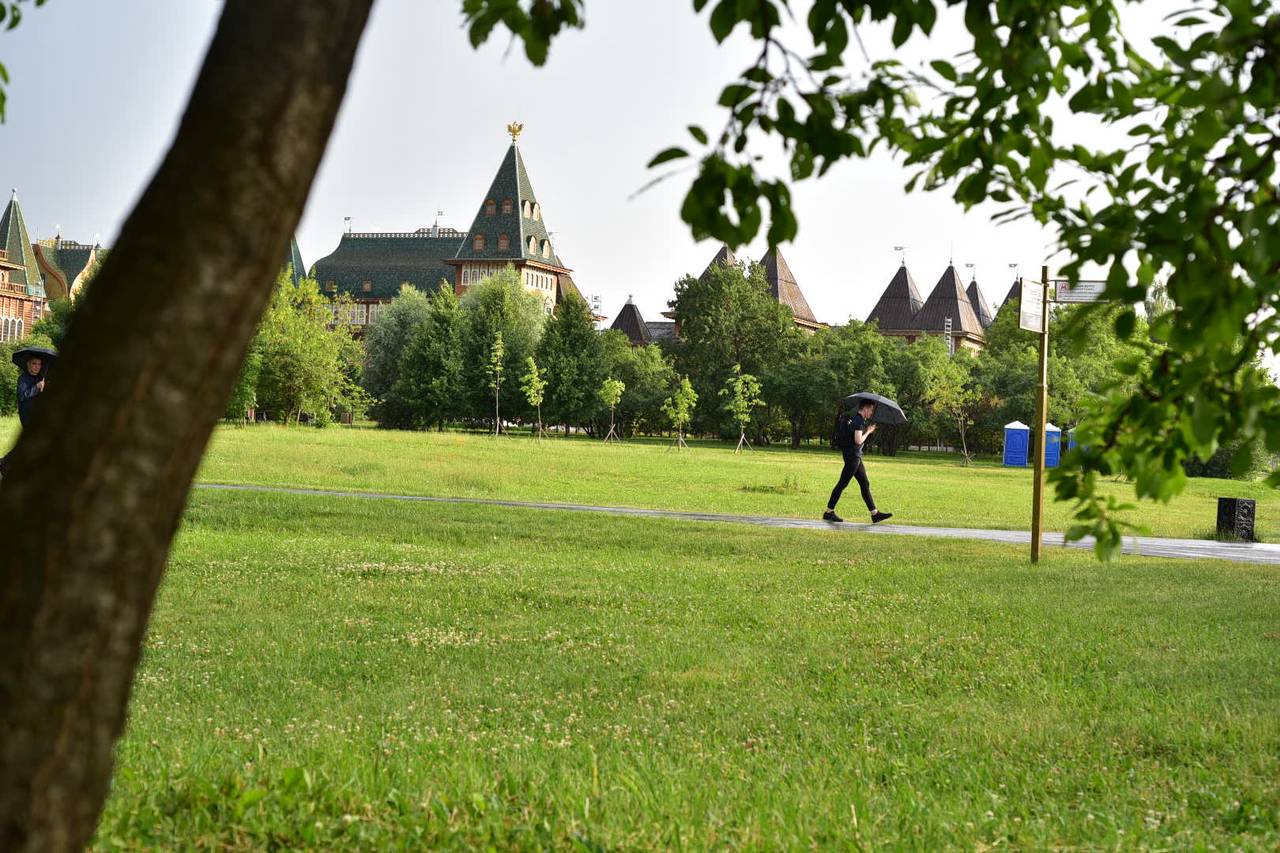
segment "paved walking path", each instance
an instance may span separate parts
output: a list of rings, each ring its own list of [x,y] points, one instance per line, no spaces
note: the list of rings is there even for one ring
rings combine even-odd
[[[1030,546],[1030,532],[973,528],[956,528],[860,523],[833,524],[814,519],[756,516],[612,506],[471,498],[423,496],[234,484],[197,484],[198,489],[430,503],[459,504],[599,513],[616,515],[741,524],[770,527],[809,529],[878,535],[902,535],[974,540]],[[1280,564],[1280,545],[1146,537],[1123,537],[1123,553],[1147,556],[1198,559],[1218,559],[1253,563]],[[1050,546],[1064,546],[1063,534],[1047,531],[1043,542]],[[1066,547],[1093,549],[1093,539],[1088,537],[1083,540],[1065,543]]]

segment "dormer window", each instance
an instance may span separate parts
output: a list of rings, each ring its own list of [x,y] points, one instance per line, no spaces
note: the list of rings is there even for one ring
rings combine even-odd
[[[502,205],[502,212],[505,216],[513,213],[513,203],[512,199],[508,198],[503,200]]]
[[[485,201],[484,210],[486,216],[492,216],[496,214],[496,202],[492,199],[490,199]]]
[[[486,247],[486,243],[484,234],[476,234],[473,240],[473,251],[484,251]]]
[[[368,280],[364,280],[362,284],[362,290],[367,293],[372,291],[372,281]]]
[[[531,254],[536,255],[538,250],[536,238],[531,236],[528,241],[528,252]]]
[[[543,241],[542,248],[542,256],[548,260],[551,256],[551,245],[548,239],[547,241]]]
[[[532,205],[532,218],[536,221],[541,221],[541,215],[540,206],[537,202]]]
[[[501,251],[505,251],[509,249],[509,236],[504,233],[499,235],[498,240],[498,249]]]
[[[337,291],[336,281],[330,280],[326,282],[325,287],[326,291],[331,293]]]
[[[532,214],[532,208],[530,203],[526,200],[522,202],[522,215],[526,218],[531,218]]]

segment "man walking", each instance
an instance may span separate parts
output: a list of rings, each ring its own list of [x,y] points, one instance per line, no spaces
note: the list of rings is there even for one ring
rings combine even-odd
[[[856,410],[852,412],[843,412],[837,417],[834,439],[835,445],[842,450],[844,463],[840,477],[831,494],[826,511],[822,517],[825,522],[843,522],[842,518],[836,514],[835,508],[844,490],[852,478],[857,480],[863,501],[871,515],[871,523],[878,523],[890,518],[893,514],[878,511],[871,493],[869,482],[863,462],[863,445],[878,427],[871,421],[875,411],[875,403],[868,400],[855,400]]]

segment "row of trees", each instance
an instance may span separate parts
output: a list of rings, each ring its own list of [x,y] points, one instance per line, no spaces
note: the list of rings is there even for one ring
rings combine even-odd
[[[581,299],[568,299],[549,317],[540,298],[526,292],[510,268],[470,288],[460,299],[445,282],[429,296],[408,287],[382,311],[368,335],[364,387],[377,401],[373,413],[382,426],[413,429],[441,428],[452,422],[501,430],[504,424],[523,423],[538,431],[543,423],[607,434],[611,410],[622,432],[655,432],[671,425],[661,409],[680,383],[671,360],[656,347],[632,348],[621,332],[598,333],[589,307]]]
[[[944,443],[969,451],[997,451],[1005,422],[1032,418],[1037,370],[1034,336],[1019,329],[1015,310],[1001,310],[988,333],[988,346],[982,354],[950,353],[942,337],[929,337],[908,345],[855,320],[810,334],[795,327],[789,310],[771,297],[760,266],[717,266],[701,277],[688,276],[677,282],[671,307],[682,333],[673,341],[633,348],[619,331],[597,332],[589,308],[579,299],[565,300],[549,318],[540,299],[525,292],[511,269],[470,288],[460,300],[445,283],[430,296],[407,287],[381,314],[368,335],[363,387],[377,402],[372,412],[383,427],[421,429],[456,423],[501,430],[503,423],[527,424],[539,434],[544,422],[604,435],[613,424],[622,435],[670,430],[761,442],[825,440],[843,396],[865,389],[898,399],[909,419],[907,427],[879,431],[875,442],[891,455],[908,445]],[[1148,356],[1144,347],[1120,339],[1108,311],[1067,306],[1055,312],[1050,363],[1050,419],[1066,429],[1080,421],[1092,396],[1125,380],[1116,363]]]

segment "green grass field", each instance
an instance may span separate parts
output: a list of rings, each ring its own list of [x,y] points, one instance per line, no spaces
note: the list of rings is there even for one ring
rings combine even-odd
[[[1011,548],[973,543],[846,535],[484,507],[416,505],[283,495],[196,493],[154,616],[113,792],[96,843],[99,848],[543,848],[1032,848],[1273,849],[1280,841],[1280,574],[1274,567],[1135,559],[1100,566],[1085,552],[1060,553],[1036,570]]]
[[[1280,567],[1126,557],[1104,566],[1086,552],[1053,549],[1041,567],[1028,566],[1024,549],[983,543],[749,527],[535,510],[196,490],[154,612],[113,789],[94,847],[101,849],[791,849],[1277,849],[1280,835]],[[834,453],[767,451],[737,457],[717,446],[676,455],[657,446],[394,433],[252,427],[218,431],[202,480],[425,494],[590,502],[781,515],[813,515],[839,468]],[[1029,473],[921,458],[869,461],[881,501],[905,523],[1025,527]],[[1254,484],[1201,481],[1169,507],[1143,507],[1142,518],[1155,532],[1190,536],[1211,528],[1216,494],[1255,495],[1265,536],[1277,501]]]
[[[330,488],[443,496],[570,502],[811,518],[821,514],[841,467],[835,451],[768,449],[735,455],[731,446],[710,442],[678,455],[659,442],[634,442],[608,447],[597,441],[552,439],[537,443],[525,436],[495,439],[481,434],[397,432],[359,429],[300,430],[258,426],[219,429],[200,476],[205,481]],[[893,523],[1026,530],[1030,526],[1031,470],[1004,468],[990,461],[965,467],[953,458],[910,454],[895,459],[869,455],[867,465],[878,505],[896,514]],[[1265,541],[1280,541],[1280,494],[1258,483],[1197,479],[1168,506],[1145,502],[1127,516],[1157,536],[1200,538],[1213,535],[1218,495],[1257,499],[1258,535]],[[866,520],[855,483],[839,505],[849,520]],[[1047,503],[1047,529],[1065,530],[1070,506]],[[1132,486],[1117,481],[1108,488],[1126,500],[1133,500]]]

